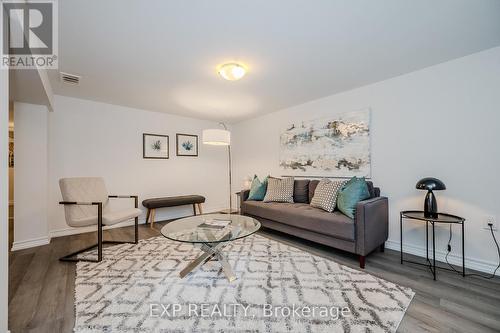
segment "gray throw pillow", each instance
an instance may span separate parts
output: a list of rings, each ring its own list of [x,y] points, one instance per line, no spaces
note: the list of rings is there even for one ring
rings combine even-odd
[[[269,177],[268,182],[267,191],[265,196],[263,202],[278,202],[293,203],[294,179],[293,177],[287,177],[282,179]]]
[[[294,183],[294,189],[293,198],[295,203],[309,203],[309,182],[311,181],[302,179],[300,180],[295,180]]]
[[[322,209],[329,212],[333,212],[336,206],[337,197],[340,190],[346,183],[346,181],[334,181],[327,179],[322,179],[318,184],[315,190],[314,195],[311,201],[310,205],[314,207]]]

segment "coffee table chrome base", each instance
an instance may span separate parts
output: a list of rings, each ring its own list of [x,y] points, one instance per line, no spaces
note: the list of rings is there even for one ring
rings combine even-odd
[[[214,245],[209,243],[205,243],[201,244],[201,248],[204,253],[188,264],[179,274],[181,278],[183,278],[203,264],[210,260],[210,259],[214,258],[221,264],[221,268],[229,282],[233,282],[237,279],[227,259],[221,251],[225,244],[221,242]]]

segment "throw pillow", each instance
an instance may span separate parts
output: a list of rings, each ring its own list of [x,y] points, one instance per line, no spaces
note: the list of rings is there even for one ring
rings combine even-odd
[[[294,183],[294,191],[293,195],[294,203],[309,203],[309,180],[295,180]]]
[[[344,181],[332,181],[328,179],[323,179],[319,181],[319,182],[315,190],[314,195],[311,201],[310,205],[317,208],[320,208],[326,211],[331,212],[334,210],[336,205],[338,192],[344,186],[346,182]]]
[[[252,181],[249,195],[248,200],[261,201],[264,199],[267,190],[268,180],[268,176],[265,177],[262,182],[259,179],[257,175],[255,175]]]
[[[356,207],[358,202],[370,198],[370,193],[366,182],[364,178],[359,178],[353,177],[340,191],[337,198],[337,206],[340,211],[350,218],[354,218]]]
[[[293,203],[294,179],[293,177],[287,177],[282,179],[270,177],[268,181],[267,191],[265,196],[263,202],[280,202]]]
[[[310,180],[309,184],[308,195],[308,203],[310,204],[314,195],[314,193],[319,182],[319,180]]]

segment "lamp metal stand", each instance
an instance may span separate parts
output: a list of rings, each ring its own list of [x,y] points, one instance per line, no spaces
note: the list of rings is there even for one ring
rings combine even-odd
[[[228,153],[229,181],[229,209],[222,210],[221,213],[226,214],[234,214],[238,213],[238,210],[233,210],[232,207],[232,165],[231,150],[231,146],[229,143],[228,148]],[[226,124],[221,122],[220,125],[223,126],[225,130],[228,130]]]

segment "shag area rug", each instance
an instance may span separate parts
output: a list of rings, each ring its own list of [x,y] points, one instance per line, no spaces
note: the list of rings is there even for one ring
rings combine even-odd
[[[76,319],[74,332],[395,332],[414,294],[412,290],[284,244],[258,235],[254,235],[230,243],[223,249],[238,279],[230,284],[216,261],[209,261],[183,279],[179,278],[179,271],[200,254],[200,250],[190,244],[177,242],[160,237],[143,240],[138,244],[125,244],[105,248],[102,263],[81,262],[77,264],[75,296]]]

